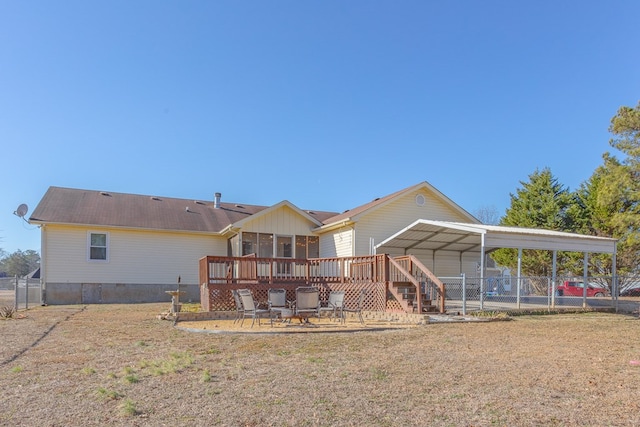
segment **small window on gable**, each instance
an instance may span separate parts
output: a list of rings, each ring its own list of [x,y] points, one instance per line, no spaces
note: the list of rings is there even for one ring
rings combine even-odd
[[[108,234],[104,233],[90,232],[88,236],[88,261],[108,261]]]

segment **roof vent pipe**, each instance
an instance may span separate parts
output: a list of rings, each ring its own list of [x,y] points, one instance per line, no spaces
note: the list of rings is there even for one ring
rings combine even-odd
[[[214,196],[214,208],[218,209],[220,206],[221,193],[217,192],[216,192]]]

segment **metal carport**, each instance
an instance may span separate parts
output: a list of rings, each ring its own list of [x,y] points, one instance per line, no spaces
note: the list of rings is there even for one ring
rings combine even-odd
[[[555,285],[557,251],[584,252],[584,275],[586,284],[588,261],[588,253],[604,253],[613,255],[613,287],[617,283],[615,267],[616,261],[617,239],[540,229],[453,222],[420,219],[391,236],[375,246],[377,252],[386,248],[403,249],[407,255],[413,250],[450,251],[462,253],[479,253],[481,277],[485,277],[485,254],[500,248],[518,248],[518,267],[517,278],[521,277],[521,262],[523,249],[553,250],[553,281]]]

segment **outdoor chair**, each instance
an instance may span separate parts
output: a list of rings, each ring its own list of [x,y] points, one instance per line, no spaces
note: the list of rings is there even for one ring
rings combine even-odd
[[[272,288],[268,290],[268,307],[274,317],[275,317],[279,314],[284,310],[289,310],[287,305],[286,294],[286,290],[282,288]]]
[[[243,309],[242,302],[237,290],[231,290],[235,303],[236,313],[236,315],[233,323],[235,324],[240,318],[243,312]]]
[[[344,322],[343,305],[344,305],[345,291],[330,291],[326,306],[320,306],[320,313],[325,312],[331,312],[331,319],[333,319],[338,315],[342,322]]]
[[[252,318],[252,322],[251,327],[253,327],[256,318],[258,319],[258,323],[260,326],[260,318],[264,315],[270,315],[270,309],[259,309],[256,304],[253,297],[252,292],[248,289],[239,289],[237,292],[240,298],[242,305],[242,315],[241,326],[243,325],[244,319],[248,316]]]
[[[319,319],[320,309],[319,289],[315,287],[298,287],[296,290],[295,315],[308,320],[308,317],[315,314]]]
[[[358,316],[360,323],[364,324],[364,321],[362,315],[362,310],[364,302],[365,297],[367,293],[367,289],[362,289],[360,292],[358,300],[357,306],[354,308],[343,307],[342,311],[344,312],[348,312],[356,314]]]

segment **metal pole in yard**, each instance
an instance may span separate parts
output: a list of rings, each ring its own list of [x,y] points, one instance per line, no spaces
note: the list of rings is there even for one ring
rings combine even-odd
[[[588,280],[587,282],[588,276],[588,253],[586,252],[584,253],[583,270],[583,308],[587,308],[587,296]]]
[[[552,279],[550,291],[551,295],[551,308],[555,308],[555,298],[557,282],[557,251],[555,250],[553,251],[552,268]]]
[[[465,273],[461,273],[462,281],[462,314],[465,315],[467,314],[466,307],[466,277]]]
[[[18,286],[18,277],[16,274],[14,277],[14,309],[17,310],[19,309],[19,305]]]
[[[522,252],[522,248],[518,248],[518,256],[517,267],[518,271],[517,288],[516,300],[517,304],[516,305],[519,310],[522,307],[520,306],[521,302],[520,298],[521,292],[521,272]]]
[[[480,264],[480,296],[479,294],[480,302],[480,310],[482,311],[484,308],[484,289],[485,259],[485,235],[483,232],[481,235],[481,241]]]
[[[26,277],[25,282],[25,309],[28,310],[29,296],[29,279],[30,278]]]

